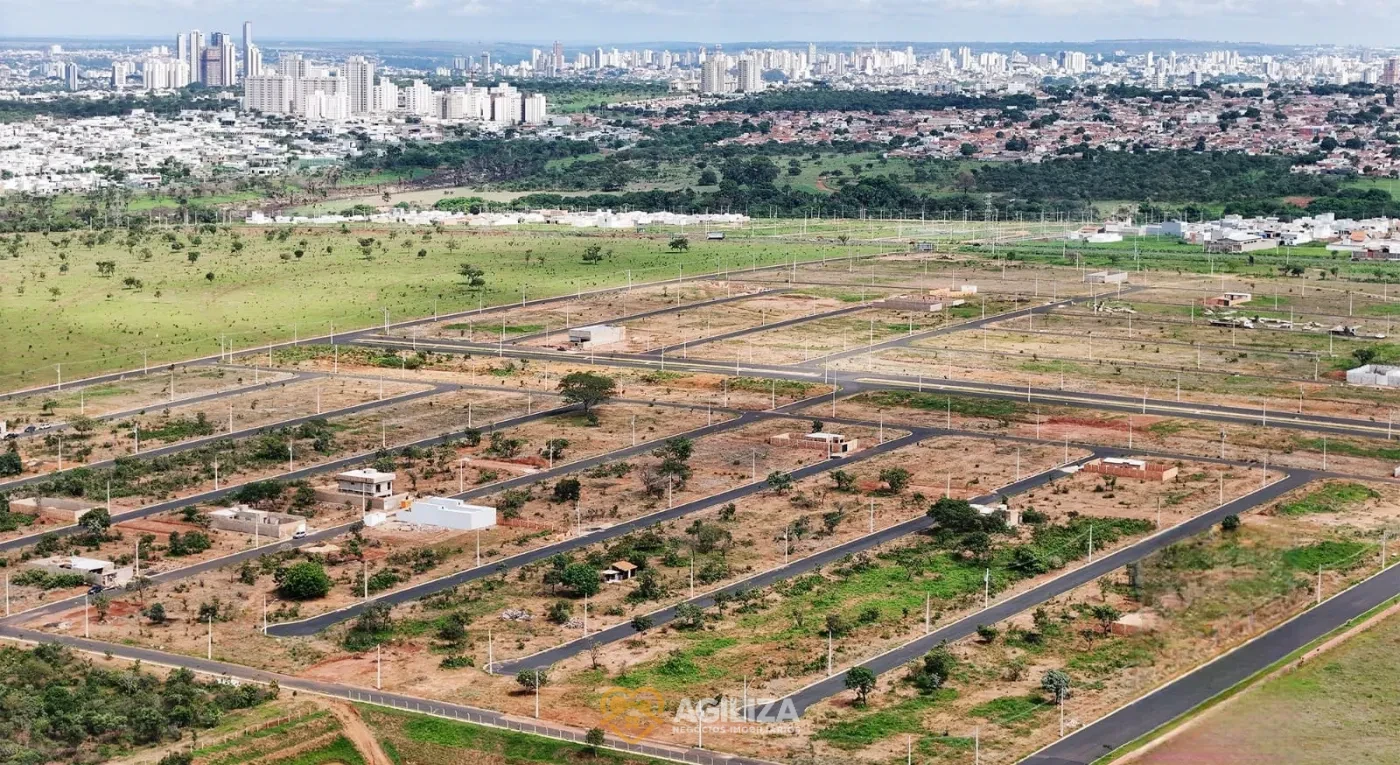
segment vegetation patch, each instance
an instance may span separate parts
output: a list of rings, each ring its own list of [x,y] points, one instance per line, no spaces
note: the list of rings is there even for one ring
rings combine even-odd
[[[1318,513],[1335,513],[1350,509],[1366,501],[1380,496],[1377,492],[1362,484],[1351,482],[1328,482],[1321,488],[1306,495],[1300,499],[1290,502],[1277,504],[1276,511],[1281,515],[1291,516]]]

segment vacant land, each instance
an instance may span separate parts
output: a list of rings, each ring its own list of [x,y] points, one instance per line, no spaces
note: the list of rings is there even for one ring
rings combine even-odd
[[[1391,616],[1300,667],[1266,681],[1182,729],[1165,742],[1130,760],[1151,765],[1254,765],[1267,762],[1294,765],[1327,765],[1340,762],[1400,763],[1400,699],[1393,690],[1400,677],[1394,647],[1400,640],[1400,616]]]
[[[120,239],[110,234],[25,235],[15,266],[0,274],[0,331],[12,340],[0,365],[0,387],[14,388],[51,382],[53,365],[62,364],[68,377],[141,365],[143,349],[152,364],[218,352],[222,336],[231,339],[235,348],[313,335],[381,323],[386,309],[391,320],[509,302],[627,283],[628,270],[636,282],[674,277],[680,269],[698,273],[847,254],[844,247],[747,240],[697,241],[685,254],[668,251],[668,238],[621,234],[586,236],[569,232],[539,234],[394,229],[207,227],[153,231]],[[458,270],[466,262],[485,270],[482,287],[470,289]],[[595,265],[582,262],[583,250],[595,244],[602,248],[603,260]]]

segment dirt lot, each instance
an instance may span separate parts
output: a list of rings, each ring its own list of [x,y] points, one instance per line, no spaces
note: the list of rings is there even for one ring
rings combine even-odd
[[[856,708],[849,693],[808,710],[818,755],[883,763],[904,752],[906,733],[913,735],[913,747],[930,762],[966,762],[966,748],[977,728],[983,762],[1013,762],[1058,736],[1058,716],[1052,700],[1038,687],[1046,670],[1063,669],[1071,678],[1071,695],[1064,706],[1067,730],[1094,719],[1300,611],[1316,599],[1312,561],[1328,557],[1323,586],[1328,595],[1374,570],[1374,551],[1366,539],[1313,521],[1314,516],[1247,515],[1239,532],[1212,531],[1144,560],[1135,585],[1127,572],[1119,571],[1047,604],[1041,613],[1024,614],[997,626],[1000,632],[990,641],[973,637],[951,646],[957,665],[943,690],[923,695],[897,677],[882,678],[867,709]],[[748,751],[782,759],[806,748],[802,739],[771,737],[761,743],[745,736],[736,741]],[[1150,627],[1116,626],[1106,632],[1097,607],[1109,614],[1139,614],[1121,625],[1144,624]],[[1339,547],[1318,546],[1326,540]]]
[[[178,406],[181,399],[284,379],[289,376],[284,372],[271,372],[265,367],[256,372],[250,367],[197,367],[177,367],[172,374],[167,367],[144,374],[138,371],[113,382],[67,387],[61,392],[41,393],[0,400],[0,417],[10,422],[12,429],[32,423],[66,422],[78,416],[97,417],[113,412]],[[172,376],[175,392],[171,397]]]
[[[182,406],[157,407],[118,421],[95,423],[93,427],[65,431],[61,434],[64,467],[134,454],[138,448],[145,449],[230,432],[230,416],[233,431],[274,424],[288,419],[315,414],[318,410],[325,412],[373,401],[392,398],[406,393],[423,390],[423,386],[399,381],[342,376],[337,378],[273,384],[215,400]],[[56,471],[59,467],[59,435],[20,441],[20,450],[26,461],[25,475]]]
[[[932,313],[871,308],[867,310],[841,316],[814,320],[800,324],[756,333],[740,338],[705,344],[689,351],[691,357],[719,360],[741,360],[771,364],[795,364],[831,353],[845,351],[905,335],[938,327],[949,321],[959,322],[973,309],[961,308],[952,313]],[[1003,310],[1007,303],[993,302],[988,304],[988,312]]]
[[[627,329],[625,342],[600,347],[600,350],[614,350],[633,353],[649,351],[659,347],[680,344],[684,341],[746,328],[759,327],[771,323],[841,308],[845,305],[838,300],[801,294],[776,293],[688,312],[673,313],[624,323]],[[684,356],[680,350],[675,355]]]

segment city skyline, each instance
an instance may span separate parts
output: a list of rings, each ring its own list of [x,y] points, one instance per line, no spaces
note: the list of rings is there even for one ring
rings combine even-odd
[[[148,37],[152,26],[171,26],[238,29],[246,19],[284,39],[418,41],[559,39],[567,45],[630,44],[682,38],[689,42],[786,40],[936,42],[1078,42],[1143,39],[1175,39],[1195,41],[1243,41],[1283,45],[1393,45],[1386,21],[1400,21],[1400,8],[1374,0],[1339,0],[1323,15],[1310,0],[1285,0],[1275,3],[1242,0],[1220,7],[1191,2],[1106,3],[1101,0],[1003,0],[975,8],[960,0],[867,3],[856,9],[825,4],[781,4],[761,6],[716,2],[699,8],[664,0],[630,0],[624,3],[502,4],[492,0],[447,3],[440,0],[359,3],[351,15],[338,3],[321,2],[288,7],[259,0],[242,4],[153,6],[140,1],[82,5],[83,13],[68,12],[77,5],[66,0],[44,6],[0,0],[0,37]],[[1358,26],[1348,20],[1361,13],[1373,22]]]

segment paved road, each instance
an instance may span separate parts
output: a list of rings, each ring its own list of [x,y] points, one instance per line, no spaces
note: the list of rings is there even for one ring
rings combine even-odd
[[[31,643],[58,643],[77,650],[161,666],[180,667],[204,674],[224,678],[261,683],[277,682],[280,688],[390,707],[581,743],[585,732],[580,730],[513,716],[490,710],[394,693],[371,690],[345,684],[321,681],[254,669],[223,661],[186,656],[140,647],[35,631],[6,625],[0,627],[0,637]],[[605,743],[610,747],[642,755],[702,765],[776,765],[771,762],[699,749],[667,746],[646,742],[632,743],[608,736]],[[226,651],[215,632],[215,653],[222,656]]]
[[[955,641],[973,633],[978,625],[997,623],[1123,566],[1207,529],[1229,514],[1238,514],[1274,499],[1314,479],[1316,475],[1308,471],[1296,471],[1262,489],[1229,502],[1203,514],[1084,564],[1034,588],[994,603],[988,608],[960,619],[900,647],[879,655],[859,664],[879,674],[900,668],[944,641]],[[747,714],[765,719],[775,717],[783,704],[791,703],[799,715],[812,706],[845,690],[844,671],[810,685],[764,707],[750,707]]]
[[[626,521],[599,531],[565,540],[389,593],[337,610],[299,621],[281,623],[269,629],[269,633],[281,637],[313,635],[339,622],[358,616],[370,603],[387,603],[391,606],[414,601],[443,590],[497,573],[502,567],[513,569],[598,542],[611,539],[711,507],[743,498],[765,490],[766,483],[760,480],[713,495]],[[820,461],[791,470],[789,474],[796,481],[897,449],[925,438],[925,431],[920,431],[863,450],[847,458]],[[613,455],[602,455],[596,459],[600,462],[612,459]],[[575,463],[574,469],[582,469],[585,465]]]
[[[763,588],[837,561],[847,556],[926,530],[933,525],[928,516],[920,516],[815,553],[786,565],[769,570],[683,602],[705,608],[713,607],[715,592],[733,593]],[[637,634],[629,621],[606,628],[586,637],[582,637],[535,654],[495,663],[494,672],[512,674],[522,669],[544,668],[571,657],[595,644],[604,645],[632,637]],[[1000,497],[1017,495],[1046,484],[1060,473],[1060,468],[1054,468],[999,488],[989,493],[970,499],[974,503],[988,503]],[[672,606],[647,614],[654,628],[663,625],[675,619],[676,606]],[[921,439],[945,435],[943,431],[921,433]],[[1090,455],[1071,464],[1081,464],[1097,455]],[[852,522],[860,522],[859,513],[853,513]]]
[[[1383,572],[1341,593],[1251,641],[1110,714],[1076,731],[1023,760],[1033,765],[1086,765],[1174,720],[1330,632],[1400,594],[1400,566],[1392,566]]]

